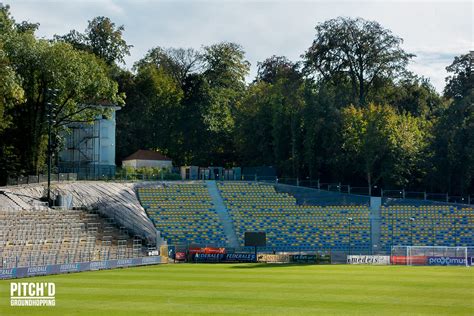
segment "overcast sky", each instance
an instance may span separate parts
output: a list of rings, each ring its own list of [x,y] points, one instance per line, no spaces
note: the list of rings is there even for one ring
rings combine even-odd
[[[474,10],[472,1],[459,2],[447,1],[394,1],[390,2],[376,1],[271,1],[267,0],[253,1],[242,0],[238,1],[225,0],[217,1],[165,1],[153,0],[129,1],[109,0],[81,1],[77,0],[51,1],[0,0],[2,3],[11,5],[11,12],[17,21],[24,20],[41,23],[37,34],[41,37],[51,38],[55,34],[64,34],[73,29],[83,32],[89,19],[101,15],[111,18],[116,24],[125,26],[124,39],[133,46],[130,56],[126,58],[126,66],[131,67],[135,61],[143,57],[147,50],[155,46],[172,47],[192,47],[198,49],[203,46],[223,41],[232,41],[242,45],[252,66],[250,78],[255,76],[257,62],[273,55],[284,55],[295,61],[311,44],[315,34],[314,27],[317,23],[340,16],[360,17],[377,21],[397,35],[404,39],[403,49],[418,56],[409,65],[411,71],[429,78],[438,91],[442,91],[446,74],[445,67],[450,64],[454,56],[466,53],[470,50],[474,50],[473,29]]]

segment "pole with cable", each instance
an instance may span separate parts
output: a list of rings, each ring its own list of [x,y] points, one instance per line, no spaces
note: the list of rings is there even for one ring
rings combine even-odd
[[[47,165],[48,169],[47,194],[48,207],[52,207],[51,194],[51,179],[52,157],[52,141],[51,137],[52,131],[51,132],[52,126],[55,122],[53,119],[53,111],[55,110],[53,101],[57,95],[58,89],[47,89],[47,93],[49,101],[46,103],[47,107],[48,131],[48,147],[47,151],[48,155],[48,161]]]

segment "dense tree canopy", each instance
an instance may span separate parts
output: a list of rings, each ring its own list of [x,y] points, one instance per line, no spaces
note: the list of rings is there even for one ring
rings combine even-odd
[[[474,82],[471,68],[473,63],[472,56],[466,54],[456,57],[451,65],[446,68],[450,75],[447,79],[447,84],[443,94],[452,102],[444,111],[436,122],[434,134],[434,141],[432,145],[433,159],[432,158],[434,172],[431,180],[435,183],[436,187],[440,188],[444,191],[465,192],[472,188],[474,183]]]
[[[422,157],[423,151],[427,144],[425,135],[429,126],[420,118],[416,118],[409,114],[398,114],[392,106],[379,106],[370,103],[367,108],[358,108],[351,106],[342,111],[342,149],[348,162],[355,173],[366,177],[369,190],[382,179],[384,183],[391,183],[395,185],[405,187],[415,180],[410,176],[410,172],[418,167],[419,162]]]
[[[127,44],[123,37],[124,26],[117,26],[107,17],[100,16],[90,20],[84,34],[72,29],[68,34],[61,36],[56,35],[55,39],[59,41],[64,41],[69,43],[78,49],[87,51],[93,53],[104,61],[109,64],[118,63],[124,63],[125,56],[130,55],[130,50],[131,46]]]
[[[166,48],[156,47],[148,51],[148,52],[144,58],[136,63],[135,68],[139,68],[152,63],[156,68],[162,68],[175,79],[178,83],[182,85],[188,75],[198,72],[202,66],[202,58],[198,51],[191,48],[186,49],[180,48]]]
[[[402,39],[392,34],[390,30],[383,28],[379,23],[358,18],[354,19],[338,17],[316,25],[316,36],[313,43],[304,56],[307,70],[315,72],[327,80],[333,80],[337,82],[343,78],[348,78],[352,84],[353,102],[360,105],[365,105],[367,95],[374,85],[375,81],[381,78],[387,78],[392,79],[405,70],[409,60],[414,55],[406,53],[401,47]]]
[[[105,103],[119,105],[123,104],[123,96],[118,93],[118,85],[110,78],[104,62],[92,54],[74,49],[70,44],[62,42],[52,42],[34,37],[33,28],[18,28],[13,25],[5,32],[0,35],[4,67],[1,72],[5,79],[2,86],[6,88],[8,93],[3,94],[3,100],[11,105],[6,106],[9,118],[11,117],[9,128],[5,130],[1,142],[4,152],[15,152],[10,158],[8,164],[21,166],[21,170],[33,173],[40,173],[45,166],[47,138],[46,134],[48,109],[46,103],[51,102],[57,106],[50,111],[54,118],[53,130],[55,135],[59,135],[68,123],[80,121],[90,122],[97,114],[107,114],[107,109],[98,109],[95,105]],[[48,93],[48,89],[58,89],[54,100]],[[56,146],[61,145],[56,142]],[[4,12],[3,17],[7,16]]]
[[[93,105],[100,104],[126,105],[117,112],[117,163],[138,149],[158,150],[172,158],[175,165],[274,166],[281,178],[318,179],[322,182],[341,182],[364,187],[404,188],[465,194],[474,191],[474,125],[472,55],[459,55],[447,69],[449,73],[443,95],[438,94],[428,80],[408,71],[407,66],[413,55],[402,50],[402,40],[375,21],[349,18],[336,18],[318,24],[312,44],[299,61],[293,61],[284,56],[272,56],[258,63],[256,78],[248,78],[250,66],[243,48],[237,43],[223,42],[205,46],[200,49],[163,47],[151,42],[151,49],[128,70],[120,67],[130,48],[123,37],[124,27],[115,25],[108,17],[94,17],[83,33],[74,30],[53,40],[39,39],[34,35],[39,24],[14,21],[7,7],[0,9],[0,183],[4,183],[7,177],[40,173],[44,170],[46,152],[47,102],[57,104],[52,111],[54,117],[53,136],[63,133],[70,122],[88,122],[99,114],[107,115],[108,110]],[[55,153],[61,149],[61,138],[55,137]],[[55,97],[48,93],[49,89],[58,89]]]

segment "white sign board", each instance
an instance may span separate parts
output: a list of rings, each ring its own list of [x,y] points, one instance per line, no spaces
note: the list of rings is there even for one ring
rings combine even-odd
[[[347,263],[350,264],[362,264],[381,265],[389,265],[390,263],[390,256],[369,255],[349,255],[351,256],[347,256]]]

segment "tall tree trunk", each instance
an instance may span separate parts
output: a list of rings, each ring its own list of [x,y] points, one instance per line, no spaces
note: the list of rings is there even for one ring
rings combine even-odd
[[[368,171],[367,174],[367,181],[369,189],[369,196],[373,195],[372,194],[372,190],[371,175],[370,171]]]
[[[359,91],[359,102],[360,106],[364,106],[365,104],[365,99],[364,84],[363,79],[360,84]]]
[[[359,81],[359,106],[365,106],[365,88],[363,74],[363,72],[362,69],[358,77]]]

